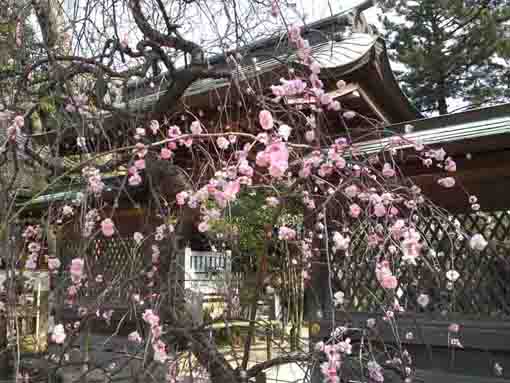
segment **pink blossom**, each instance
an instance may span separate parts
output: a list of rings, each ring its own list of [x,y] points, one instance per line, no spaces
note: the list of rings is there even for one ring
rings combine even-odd
[[[218,137],[216,141],[217,144],[220,149],[225,150],[230,146],[230,142],[225,137],[221,136],[222,137]]]
[[[273,117],[270,111],[266,110],[262,110],[259,114],[259,122],[263,130],[270,130],[272,129],[274,124],[273,119]]]
[[[225,198],[229,201],[234,201],[236,197],[239,192],[240,188],[240,184],[238,180],[227,183],[224,188],[224,190]]]
[[[422,246],[419,241],[420,241],[420,235],[415,229],[410,229],[404,232],[404,239],[402,242],[402,251],[403,255],[402,259],[404,262],[408,262],[412,264],[416,264],[416,259],[420,254]]]
[[[446,188],[451,188],[456,185],[454,184],[456,183],[454,178],[452,177],[444,177],[446,178],[442,178],[437,181],[439,185],[440,185]]]
[[[137,186],[141,184],[142,183],[142,179],[139,173],[137,172],[135,173],[134,173],[128,178],[128,182],[130,186]]]
[[[203,221],[199,223],[198,228],[199,232],[205,232],[209,230],[209,225],[208,221]]]
[[[48,267],[50,271],[53,271],[59,269],[61,265],[61,263],[59,259],[54,257],[50,257],[48,260]]]
[[[193,135],[199,135],[202,133],[202,129],[200,121],[196,120],[191,123],[190,130]]]
[[[165,363],[168,359],[169,358],[166,352],[166,347],[162,341],[159,340],[153,343],[154,356],[154,360],[159,362],[161,363]]]
[[[348,250],[350,242],[350,238],[348,236],[344,236],[338,232],[334,232],[333,235],[333,241],[337,250],[345,251]]]
[[[252,177],[253,175],[254,170],[253,169],[246,160],[244,160],[240,162],[238,170],[240,174],[248,177]]]
[[[317,61],[313,61],[310,65],[310,69],[313,73],[318,74],[320,73],[321,69],[320,65]]]
[[[296,238],[296,234],[295,230],[292,229],[285,226],[283,226],[279,228],[278,236],[280,240],[290,241],[295,239]]]
[[[279,199],[275,197],[267,197],[266,199],[266,203],[271,207],[275,207],[279,205]]]
[[[268,152],[264,150],[265,151],[258,152],[256,156],[256,165],[262,167],[266,167],[269,165],[270,157]]]
[[[329,104],[328,109],[329,109],[337,112],[341,110],[341,105],[339,101],[335,100],[334,100]]]
[[[289,29],[288,32],[290,41],[296,43],[301,36],[300,35],[300,27],[296,25],[292,25]]]
[[[144,137],[146,134],[146,130],[143,128],[136,128],[135,132],[136,136],[139,136]]]
[[[384,177],[390,178],[395,176],[395,171],[390,163],[385,163],[383,166],[382,173]]]
[[[142,143],[138,142],[135,146],[135,152],[139,158],[141,158],[145,157],[148,151],[146,145],[145,145]]]
[[[84,260],[80,258],[75,258],[71,261],[70,272],[71,276],[73,280],[74,281],[78,281],[82,279],[84,266]]]
[[[157,133],[159,130],[159,122],[156,120],[152,120],[150,123],[150,128],[153,134],[157,134]]]
[[[387,212],[385,206],[381,203],[377,203],[374,207],[374,213],[376,216],[377,217],[383,217],[385,216]]]
[[[112,220],[108,218],[105,218],[101,223],[101,229],[104,236],[109,237],[113,236],[113,235],[115,231],[115,226]]]
[[[344,190],[345,195],[349,198],[354,198],[359,194],[359,190],[357,186],[355,185],[351,185],[347,187]]]
[[[352,119],[357,116],[356,112],[352,111],[347,111],[343,113],[343,117],[348,120]]]
[[[263,143],[264,145],[268,145],[269,141],[269,137],[267,133],[259,133],[256,138],[257,141]]]
[[[145,161],[144,159],[139,159],[135,161],[134,160],[134,165],[138,170],[142,170],[145,169],[146,166]]]
[[[128,340],[135,343],[141,343],[142,341],[142,339],[140,335],[136,330],[128,335]]]
[[[361,213],[361,209],[359,205],[355,204],[351,204],[349,208],[349,212],[350,216],[354,218],[358,218]]]
[[[159,262],[160,252],[159,247],[155,245],[154,245],[151,247],[152,251],[152,263],[157,263]]]
[[[172,156],[172,151],[164,147],[163,147],[160,152],[160,157],[165,160],[170,159]]]
[[[14,119],[14,123],[16,127],[21,128],[24,126],[24,117],[20,115],[17,115]]]
[[[305,140],[310,143],[314,141],[315,139],[315,132],[312,130],[307,130],[305,134]]]
[[[286,142],[288,140],[292,130],[293,129],[289,126],[284,124],[279,127],[278,132],[279,136],[283,138]]]
[[[445,170],[449,172],[456,172],[456,168],[457,169],[455,161],[454,162],[451,158],[447,158],[445,162]]]
[[[394,289],[397,287],[398,281],[393,275],[389,267],[389,263],[386,261],[381,261],[376,267],[376,277],[379,282],[383,288],[388,289]]]
[[[133,235],[133,240],[134,238],[135,243],[139,245],[142,242],[144,237],[142,233],[138,232],[135,232]]]
[[[451,323],[448,327],[448,331],[452,333],[458,333],[460,331],[460,327],[459,324],[455,323]]]
[[[288,164],[289,154],[287,147],[284,143],[280,142],[278,143],[274,143],[267,147],[267,150],[269,154],[269,172],[271,176],[277,178],[282,177],[285,172],[288,168]]]
[[[154,313],[153,310],[149,309],[146,309],[143,314],[142,316],[143,320],[151,326],[151,327],[158,326],[159,324],[160,319],[159,316]]]
[[[174,125],[175,126],[170,126],[168,130],[168,136],[171,138],[175,138],[182,135],[181,131],[179,127]]]
[[[398,283],[398,282],[395,276],[391,275],[384,275],[380,281],[382,287],[386,289],[394,289],[397,287]]]
[[[432,159],[428,158],[427,159],[423,159],[422,162],[425,167],[429,167],[432,166],[433,162]]]
[[[54,327],[54,328],[52,332],[51,339],[54,343],[59,344],[63,344],[66,338],[65,330],[63,324],[59,324]]]
[[[176,201],[177,205],[181,206],[185,205],[186,201],[189,197],[189,193],[185,191],[183,191],[176,194]]]

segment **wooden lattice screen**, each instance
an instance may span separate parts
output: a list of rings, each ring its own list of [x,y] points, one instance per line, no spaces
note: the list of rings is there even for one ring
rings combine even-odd
[[[140,278],[149,265],[144,257],[143,252],[135,243],[132,238],[122,238],[110,239],[96,238],[87,242],[85,246],[83,242],[69,240],[60,242],[59,247],[63,268],[69,267],[71,260],[76,257],[81,257],[86,258],[86,263],[87,271],[91,270],[91,275],[102,275],[109,286],[112,280],[122,283],[131,280],[140,286]],[[115,293],[109,296],[109,301],[114,302],[124,302],[132,292],[129,285],[118,285]],[[96,287],[92,282],[86,291],[92,296],[99,295],[104,289],[99,282]]]
[[[418,230],[427,238],[431,248],[435,250],[435,256],[430,254],[425,257],[432,261],[433,265],[404,266],[399,277],[400,285],[396,292],[400,304],[408,311],[440,313],[454,312],[476,317],[493,317],[504,318],[510,316],[510,247],[505,244],[510,242],[510,211],[499,211],[488,213],[460,214],[452,217],[452,222],[457,221],[467,233],[482,233],[490,243],[482,253],[472,251],[465,241],[451,241],[447,238],[441,224],[433,218],[423,218],[417,225]],[[346,257],[335,269],[334,289],[343,291],[345,295],[345,308],[349,311],[359,311],[372,312],[381,310],[381,302],[388,298],[387,294],[379,285],[375,276],[375,257],[366,251],[366,237],[359,236],[352,239],[354,248],[350,257]],[[445,272],[452,269],[459,271],[460,277],[454,284],[448,283]],[[417,299],[420,294],[427,294],[430,298],[430,304],[425,308],[417,304]]]

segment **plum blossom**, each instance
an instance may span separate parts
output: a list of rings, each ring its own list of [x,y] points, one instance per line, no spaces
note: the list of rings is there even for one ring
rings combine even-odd
[[[133,234],[133,238],[136,244],[138,245],[142,242],[144,237],[142,233],[138,232],[136,232]]]
[[[172,151],[165,147],[163,147],[160,152],[160,157],[165,160],[170,159],[172,156]]]
[[[154,313],[153,310],[149,309],[146,309],[143,314],[142,316],[143,320],[151,326],[151,327],[158,326],[159,324],[160,319],[159,316]]]
[[[459,272],[453,269],[446,272],[446,278],[451,282],[455,282],[460,276]]]
[[[199,135],[203,132],[202,127],[200,121],[196,120],[191,123],[190,130],[193,135]]]
[[[333,235],[333,241],[337,250],[345,251],[348,250],[350,242],[350,238],[346,236],[344,236],[340,233],[338,232],[334,232]]]
[[[275,207],[279,205],[279,199],[275,197],[267,197],[266,200],[267,205],[271,207]]]
[[[159,122],[156,120],[151,120],[149,126],[151,130],[154,135],[159,131]]]
[[[225,150],[230,146],[230,143],[228,139],[222,136],[220,137],[218,137],[216,141],[217,144],[220,149]]]
[[[137,186],[141,184],[142,183],[142,179],[139,173],[138,172],[134,172],[129,176],[128,180],[128,184],[131,186]]]
[[[189,193],[185,191],[183,191],[176,194],[176,201],[177,205],[181,206],[185,205],[186,201],[189,197]]]
[[[384,382],[383,370],[381,366],[374,360],[367,362],[367,367],[369,375],[370,378],[375,382],[380,383]]]
[[[270,111],[266,110],[263,110],[259,112],[259,122],[263,130],[270,130],[273,128],[274,124],[273,117]]]
[[[345,294],[341,291],[337,291],[334,295],[334,304],[337,305],[342,305],[344,301],[344,296]]]
[[[52,332],[51,339],[54,343],[59,344],[63,344],[66,338],[65,330],[63,324],[59,324],[54,327]]]
[[[374,207],[374,213],[376,217],[383,217],[385,216],[387,212],[385,207],[384,204],[380,203],[377,203]]]
[[[54,271],[59,269],[61,265],[61,263],[59,259],[54,257],[50,257],[49,259],[48,257],[48,267],[50,271]]]
[[[469,241],[470,246],[473,250],[482,251],[485,249],[488,244],[488,243],[485,239],[481,234],[476,234],[471,237],[470,242]]]
[[[287,147],[284,143],[280,142],[281,143],[274,143],[267,147],[268,158],[269,162],[269,174],[275,178],[279,178],[283,176],[285,172],[288,168],[288,164],[289,154]]]
[[[387,261],[383,261],[376,265],[376,277],[379,282],[383,288],[388,289],[394,289],[397,287],[398,283],[397,279],[392,273],[389,267],[389,263]]]
[[[430,298],[429,295],[425,294],[420,294],[417,299],[417,303],[422,307],[424,308],[427,307],[430,302]]]
[[[453,188],[451,187],[455,186],[455,179],[452,177],[444,177],[446,178],[442,178],[437,181],[439,185],[440,185],[446,188]]]
[[[456,165],[455,160],[454,162],[451,158],[447,158],[445,162],[445,167],[444,167],[446,171],[451,172],[455,172],[457,168]]]
[[[350,216],[354,218],[358,218],[361,213],[361,207],[357,204],[351,204],[349,207],[349,212]]]
[[[209,227],[209,222],[206,220],[199,223],[198,228],[199,232],[205,232],[209,230],[210,226]]]
[[[285,226],[283,226],[279,228],[278,236],[280,240],[290,241],[295,239],[296,238],[296,234],[295,230],[292,229]]]
[[[154,359],[155,360],[161,363],[165,363],[168,359],[169,357],[166,351],[166,347],[164,343],[160,340],[153,342],[154,357],[153,355]]]
[[[288,140],[290,135],[292,131],[292,128],[289,126],[284,124],[280,126],[278,130],[278,135],[284,139],[286,141]]]
[[[387,163],[386,162],[383,166],[382,172],[383,176],[389,178],[394,177],[396,173],[391,164]]]
[[[103,234],[106,237],[112,237],[115,231],[115,226],[112,220],[108,218],[105,218],[101,223],[101,230]]]
[[[352,111],[346,111],[343,113],[343,117],[348,120],[352,119],[357,116],[356,112]]]
[[[128,336],[128,340],[135,343],[141,343],[142,341],[142,339],[140,335],[137,331],[133,331],[135,332],[131,332]]]
[[[404,238],[401,244],[402,248],[402,252],[403,254],[402,259],[403,261],[411,264],[416,265],[416,259],[420,254],[422,246],[419,241],[420,241],[420,235],[417,231],[413,229],[409,229],[402,234]]]
[[[347,187],[344,190],[345,195],[349,198],[354,198],[359,194],[359,190],[357,186],[355,185],[351,185]]]
[[[78,283],[83,278],[84,266],[84,260],[80,258],[74,258],[71,262],[70,271],[71,277],[74,283]]]

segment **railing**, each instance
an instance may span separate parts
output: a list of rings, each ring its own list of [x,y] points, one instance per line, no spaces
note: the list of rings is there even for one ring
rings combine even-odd
[[[206,273],[219,271],[226,272],[231,272],[232,269],[231,264],[231,256],[229,250],[225,253],[193,251],[190,249],[185,249],[185,273]]]

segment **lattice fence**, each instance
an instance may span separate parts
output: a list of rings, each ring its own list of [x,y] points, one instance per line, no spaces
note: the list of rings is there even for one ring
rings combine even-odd
[[[86,292],[91,296],[98,296],[105,290],[105,286],[112,288],[113,293],[108,295],[110,302],[124,302],[132,292],[133,285],[143,285],[141,278],[150,265],[144,257],[143,251],[138,247],[133,239],[129,238],[109,239],[96,238],[87,242],[74,241],[70,240],[61,242],[59,248],[64,269],[68,268],[73,258],[78,257],[86,258],[86,264],[87,274],[94,276],[101,275],[104,282],[90,281]]]
[[[483,233],[489,244],[482,253],[472,251],[465,241],[457,241],[446,238],[444,227],[433,218],[424,218],[417,224],[417,228],[427,240],[435,253],[429,253],[425,258],[431,261],[428,265],[422,264],[402,267],[399,275],[400,287],[395,291],[400,304],[408,311],[443,313],[448,312],[455,312],[475,317],[510,317],[510,211],[498,211],[489,213],[464,214],[453,216],[453,222],[457,221],[467,233]],[[354,248],[350,257],[346,257],[335,269],[335,289],[343,291],[345,295],[345,308],[350,311],[381,311],[381,302],[388,302],[389,296],[379,285],[375,276],[375,255],[366,250],[366,238],[361,235],[353,238]],[[445,272],[452,269],[458,271],[461,277],[453,284],[447,280]],[[430,298],[430,304],[425,308],[417,304],[417,299],[420,294],[427,294]]]

